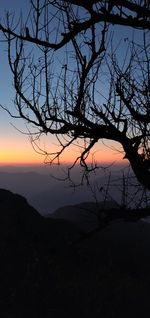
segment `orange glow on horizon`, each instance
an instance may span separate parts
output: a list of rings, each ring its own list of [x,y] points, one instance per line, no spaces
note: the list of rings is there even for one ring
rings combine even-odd
[[[44,160],[48,164],[50,160],[48,156],[47,159],[44,155],[36,153],[29,142],[23,143],[17,142],[19,143],[11,142],[6,144],[0,145],[1,149],[0,154],[0,165],[35,165],[44,164]],[[96,163],[109,163],[116,162],[121,163],[123,156],[123,154],[116,151],[114,151],[103,145],[103,147],[96,147],[88,158],[87,161],[88,163],[92,161],[93,157]],[[78,156],[80,156],[80,149],[77,147],[71,147],[67,149],[66,149],[60,158],[60,163],[63,164],[69,164],[73,163]],[[53,163],[57,163],[57,159],[56,161]]]
[[[14,138],[15,139],[7,139],[9,138],[0,140],[0,165],[5,165],[32,164],[37,164],[41,163],[43,158],[39,157],[33,149],[30,143],[28,142],[20,139],[18,140]]]
[[[11,156],[13,155],[7,153],[3,154],[0,154],[0,165],[35,165],[44,164],[44,163],[48,164],[50,161],[47,157],[46,161],[45,159],[41,154],[41,156],[37,154],[30,154],[30,156],[28,152],[28,156],[24,153],[23,153],[18,156],[17,155]],[[112,155],[111,153],[106,155],[107,154],[101,153],[100,155],[95,157],[94,160],[95,162],[100,163],[109,163],[116,162],[120,163],[122,160],[122,158],[118,158],[118,155],[117,157]],[[59,161],[61,165],[62,164],[72,164],[75,160],[76,159],[74,155],[68,154],[66,155],[62,155]],[[54,164],[56,164],[59,162],[56,160],[55,159]],[[89,160],[86,162],[89,163],[93,161],[89,159]],[[77,164],[79,163],[78,161]]]

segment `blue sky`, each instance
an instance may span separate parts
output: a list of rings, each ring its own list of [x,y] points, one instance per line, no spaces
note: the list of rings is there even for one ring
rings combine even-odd
[[[25,160],[27,161],[28,157],[32,155],[35,161],[43,162],[43,157],[37,155],[34,151],[27,135],[21,134],[17,129],[25,132],[26,131],[25,124],[22,120],[16,120],[10,117],[4,110],[0,109],[0,163],[15,163],[15,157],[16,155],[21,162]],[[7,107],[11,110],[14,110],[14,105],[13,101],[15,94],[13,87],[12,80],[12,76],[8,65],[7,54],[7,48],[6,44],[1,42],[0,45],[0,58],[1,62],[0,67],[0,104],[5,107]],[[1,0],[0,3],[1,6],[0,21],[2,23],[5,16],[6,11],[14,13],[16,18],[15,23],[22,9],[24,16],[28,12],[30,0]],[[21,153],[25,152],[24,157],[21,160]],[[18,128],[16,129],[14,128],[13,125]],[[1,40],[1,34],[0,37]]]
[[[26,131],[24,122],[21,120],[15,120],[10,117],[4,110],[0,110],[0,147],[1,151],[0,156],[0,163],[3,162],[3,158],[7,157],[8,162],[11,161],[14,156],[14,153],[16,153],[19,159],[22,152],[25,152],[24,157],[26,161],[31,153],[35,161],[43,162],[43,156],[38,156],[33,150],[29,140],[28,136],[22,134],[13,127],[12,125],[16,126],[20,131]],[[14,91],[12,83],[12,76],[8,65],[6,47],[5,43],[0,43],[0,58],[1,62],[0,67],[0,104],[10,109],[14,109],[13,99],[14,97]],[[2,24],[3,22],[3,18],[7,10],[14,12],[16,17],[16,22],[21,10],[21,8],[24,16],[27,14],[29,6],[30,0],[1,0],[1,11],[0,15]],[[127,28],[121,27],[114,27],[114,30],[117,30],[117,39],[115,36],[115,45],[121,37],[125,38],[132,34],[131,30]],[[120,57],[124,54],[125,50],[125,44],[123,41],[120,51]],[[140,40],[141,36],[141,32],[136,32],[136,37]],[[106,153],[107,157],[110,150],[105,148]],[[54,145],[51,145],[52,149],[53,149]],[[111,143],[108,144],[111,145]]]

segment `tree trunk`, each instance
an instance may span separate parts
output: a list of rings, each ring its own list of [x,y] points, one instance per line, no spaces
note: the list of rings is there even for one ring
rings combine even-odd
[[[137,179],[143,186],[149,190],[150,190],[150,164],[145,160],[143,158],[140,154],[139,155],[136,149],[135,151],[135,147],[129,142],[126,142],[123,146],[126,155],[124,156],[128,159],[130,163],[134,173]]]

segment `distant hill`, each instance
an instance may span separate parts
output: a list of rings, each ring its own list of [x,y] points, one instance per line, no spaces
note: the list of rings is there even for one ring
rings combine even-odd
[[[104,213],[104,211],[109,209],[114,208],[114,209],[119,207],[117,203],[113,201],[99,202],[92,202],[88,201],[90,202],[83,202],[79,204],[65,206],[57,209],[54,213],[46,216],[50,216],[55,219],[61,219],[69,221],[75,224],[76,224],[77,228],[88,232],[92,230],[98,226],[98,216],[101,210],[101,213]]]
[[[85,200],[92,200],[92,194],[89,188],[85,186],[85,187],[76,188],[74,192],[72,188],[69,188],[69,184],[56,180],[48,175],[42,174],[35,172],[10,172],[0,171],[0,187],[17,193],[21,195],[26,197],[29,203],[33,206],[43,215],[51,213],[58,208],[67,204],[73,204],[78,203]]]
[[[30,205],[28,203],[26,199],[20,195],[16,194],[4,189],[0,189],[0,243],[1,247],[5,248],[5,244],[9,244],[11,242],[15,242],[21,246],[23,239],[28,241],[34,238],[41,241],[48,240],[53,240],[53,236],[55,236],[55,232],[60,231],[55,227],[59,228],[60,223],[63,229],[63,226],[70,231],[69,228],[71,229],[71,224],[69,224],[60,220],[56,221],[50,218],[46,219],[37,212],[37,210]]]
[[[79,204],[81,202],[94,201],[93,193],[90,188],[86,184],[82,186],[74,188],[70,187],[70,183],[66,181],[65,182],[57,180],[57,177],[61,178],[55,166],[53,169],[46,169],[47,173],[43,173],[44,169],[34,171],[31,166],[28,171],[27,168],[22,172],[20,167],[13,172],[13,167],[8,168],[8,167],[1,168],[0,169],[0,188],[6,189],[10,191],[14,192],[26,197],[29,203],[43,215],[45,215],[53,212],[60,207],[64,206],[69,205]],[[107,185],[107,178],[100,172],[95,176],[91,176],[90,181],[94,191],[97,189],[97,200],[100,201],[104,199],[105,195],[101,192],[98,191],[98,186],[105,187],[105,182]],[[109,187],[108,196],[107,200],[113,199],[120,202],[120,190],[116,187]],[[73,176],[76,181],[79,182],[79,178],[81,178],[80,170],[76,168]],[[55,179],[50,174],[51,172]],[[114,171],[114,178],[116,174]],[[62,174],[62,179],[64,176]]]

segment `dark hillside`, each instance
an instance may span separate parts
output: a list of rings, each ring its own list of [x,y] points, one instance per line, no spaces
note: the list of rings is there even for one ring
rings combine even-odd
[[[63,315],[70,318],[79,317],[100,317],[104,318],[149,317],[150,313],[150,305],[149,301],[150,289],[150,225],[143,221],[132,222],[116,221],[111,223],[93,236],[87,239],[80,240],[81,237],[76,226],[72,223],[58,219],[45,219],[39,215],[37,211],[28,205],[27,201],[22,197],[5,190],[0,190],[0,244],[1,266],[0,276],[1,286],[1,297],[0,299],[1,317],[6,318],[25,318],[29,317],[50,318],[60,317]]]

